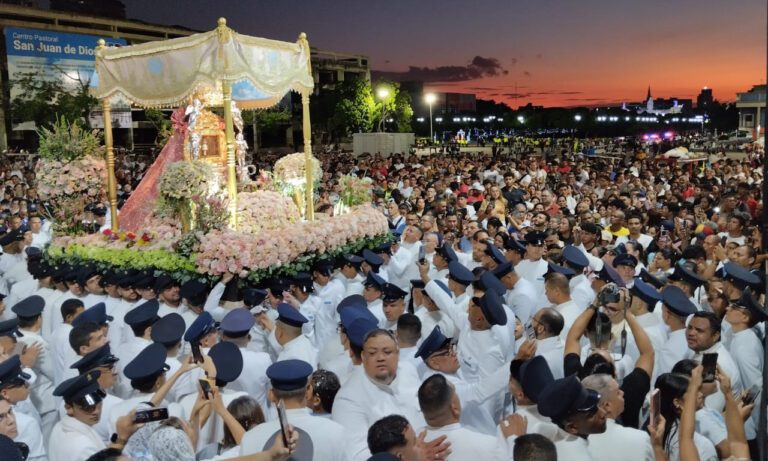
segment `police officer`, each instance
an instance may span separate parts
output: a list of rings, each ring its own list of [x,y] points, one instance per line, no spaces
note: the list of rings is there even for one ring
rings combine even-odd
[[[265,372],[267,367],[272,363],[270,356],[264,352],[257,352],[247,348],[251,340],[250,332],[255,323],[254,316],[245,308],[231,310],[221,322],[222,342],[230,342],[238,348],[243,362],[242,373],[231,382],[230,389],[244,391],[258,401],[262,408],[266,408],[267,402],[266,396],[268,384]]]
[[[115,385],[118,379],[118,375],[115,365],[119,359],[111,353],[110,345],[106,344],[84,356],[84,357],[72,365],[72,368],[76,369],[80,375],[84,375],[92,371],[98,371],[99,375],[97,379],[99,386],[106,394],[102,401],[102,409],[99,421],[93,428],[105,443],[109,442],[111,434],[115,432],[115,428],[109,420],[108,416],[114,407],[124,400],[111,394],[110,391]]]
[[[46,451],[44,443],[44,436],[41,431],[41,423],[36,410],[27,400],[29,393],[28,381],[32,376],[23,370],[19,355],[15,355],[0,363],[0,395],[13,406],[16,419],[18,434],[14,440],[25,443],[30,449],[29,460],[46,461]],[[23,406],[29,407],[21,411]]]

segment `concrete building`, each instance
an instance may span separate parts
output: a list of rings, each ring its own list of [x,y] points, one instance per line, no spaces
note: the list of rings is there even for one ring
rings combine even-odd
[[[714,102],[712,89],[705,86],[697,97],[697,109],[704,110],[708,110]]]
[[[750,133],[755,139],[764,131],[765,125],[766,91],[767,87],[764,83],[763,85],[754,85],[749,91],[737,94],[736,106],[739,110],[739,131]]]

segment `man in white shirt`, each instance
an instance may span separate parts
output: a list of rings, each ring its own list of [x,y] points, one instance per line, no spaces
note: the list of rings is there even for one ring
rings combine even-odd
[[[546,250],[545,241],[547,233],[534,231],[526,234],[525,239],[527,243],[526,248],[527,248],[526,257],[515,266],[515,271],[522,277],[532,283],[539,299],[534,300],[541,305],[534,306],[534,310],[545,305],[544,299],[544,276],[549,268],[547,262],[543,257]]]
[[[535,304],[538,296],[532,283],[525,279],[515,272],[513,264],[510,262],[500,264],[494,269],[493,273],[507,289],[504,299],[506,304],[523,324],[527,324],[536,308]]]
[[[561,338],[561,332],[564,327],[564,323],[563,316],[554,308],[545,308],[538,311],[532,318],[532,325],[534,329],[536,337],[536,355],[543,357],[546,361],[555,379],[560,379],[564,377],[564,344]]]
[[[659,361],[659,374],[669,373],[678,361],[689,357],[693,354],[688,348],[686,337],[686,318],[698,311],[685,293],[677,286],[667,286],[662,291],[662,314],[664,323],[670,328],[669,336],[662,349],[658,351]]]
[[[585,269],[589,266],[589,261],[585,255],[577,248],[571,245],[566,245],[563,250],[563,265],[576,273],[569,281],[570,292],[572,300],[577,304],[582,311],[588,307],[594,301],[596,294],[592,288],[591,283],[584,273]]]
[[[559,335],[562,340],[566,339],[568,332],[578,316],[584,311],[571,299],[569,282],[566,276],[560,273],[551,273],[546,277],[545,288],[545,294],[549,302],[552,303],[554,309],[563,316],[564,325]]]

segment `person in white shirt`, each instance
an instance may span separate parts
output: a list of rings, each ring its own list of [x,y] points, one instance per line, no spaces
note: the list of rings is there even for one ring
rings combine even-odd
[[[556,308],[545,308],[538,311],[531,319],[536,338],[536,355],[544,358],[549,366],[554,379],[560,379],[564,377],[564,344],[561,338],[561,333],[564,327],[564,320],[562,315],[558,312]]]
[[[345,289],[343,297],[347,297],[356,294],[362,294],[363,288],[362,281],[363,283],[364,278],[361,273],[361,267],[364,260],[362,257],[355,255],[345,254],[339,264],[339,271],[336,277],[339,280],[344,284]]]
[[[403,290],[409,290],[410,280],[419,279],[419,272],[417,262],[419,255],[419,250],[422,245],[421,240],[423,234],[420,228],[416,226],[407,226],[404,231],[401,242],[397,250],[391,258],[388,267],[388,273],[390,282],[396,285]]]
[[[405,298],[408,293],[396,285],[391,283],[386,283],[383,288],[383,295],[382,300],[385,319],[384,325],[379,327],[392,331],[396,330],[398,318],[406,311]]]
[[[532,283],[536,292],[538,299],[534,300],[540,305],[534,306],[534,310],[545,306],[544,297],[544,276],[548,269],[548,263],[543,257],[546,250],[545,241],[547,233],[534,231],[526,234],[525,239],[527,243],[526,248],[527,248],[526,257],[515,266],[515,271],[523,278]]]
[[[273,322],[264,316],[260,316],[257,320],[264,325],[266,329],[273,331],[277,342],[282,348],[278,355],[277,361],[292,359],[296,359],[304,361],[311,364],[314,370],[317,366],[317,357],[318,353],[310,341],[302,332],[302,327],[308,320],[294,307],[286,303],[281,303],[277,305],[278,317],[276,322]]]
[[[17,421],[17,435],[13,437],[15,441],[24,443],[30,448],[29,460],[40,461],[46,461],[46,452],[44,444],[44,436],[42,432],[39,416],[31,404],[31,413],[22,407],[22,403],[29,402],[29,382],[32,378],[31,374],[25,372],[19,355],[15,355],[0,363],[0,401],[4,401],[11,405]]]
[[[527,433],[544,435],[548,440],[556,440],[559,432],[558,426],[553,423],[550,418],[542,415],[538,409],[539,395],[546,387],[554,381],[549,365],[543,357],[538,356],[526,361],[518,359],[513,360],[510,365],[510,376],[508,386],[510,395],[513,400],[513,406],[515,413],[527,418]]]
[[[535,306],[538,296],[532,283],[521,277],[514,269],[514,265],[510,262],[500,264],[495,268],[493,272],[496,276],[507,289],[507,291],[504,297],[505,303],[523,324],[527,324],[536,307]],[[509,251],[507,254],[513,253]]]
[[[51,335],[50,343],[54,364],[54,384],[57,385],[64,381],[65,370],[76,360],[78,355],[70,345],[69,339],[69,335],[73,328],[72,323],[76,317],[82,314],[85,310],[82,301],[78,299],[70,299],[65,301],[61,305],[61,314],[64,320]]]
[[[571,298],[570,293],[570,285],[567,277],[561,273],[551,273],[546,277],[545,286],[545,294],[548,301],[552,304],[554,309],[562,315],[564,323],[563,329],[560,333],[561,339],[565,340],[570,329],[576,319],[583,311]]]
[[[115,364],[119,359],[111,353],[110,345],[107,344],[86,355],[72,366],[82,375],[94,370],[100,372],[98,382],[101,389],[107,393],[102,403],[102,409],[99,421],[93,428],[100,436],[104,443],[109,443],[111,435],[115,432],[115,428],[112,424],[108,417],[112,411],[113,407],[123,402],[124,400],[109,393],[117,382],[118,377]]]
[[[428,442],[444,435],[451,444],[451,453],[445,460],[467,460],[471,459],[498,460],[504,459],[504,454],[494,436],[483,434],[463,427],[460,421],[462,406],[455,388],[443,375],[438,373],[431,376],[422,383],[418,391],[419,404],[427,424],[425,428],[427,432],[424,440]]]
[[[671,372],[674,365],[680,360],[691,357],[692,353],[688,348],[686,340],[686,318],[698,311],[686,294],[679,288],[675,286],[667,286],[662,291],[662,314],[664,323],[670,328],[669,336],[662,349],[657,351],[659,358],[659,366],[658,375]]]

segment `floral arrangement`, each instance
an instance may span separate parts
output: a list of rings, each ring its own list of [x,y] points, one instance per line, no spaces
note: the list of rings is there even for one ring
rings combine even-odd
[[[371,203],[372,179],[368,177],[363,178],[353,175],[344,175],[339,178],[339,184],[341,188],[341,192],[339,195],[339,201],[336,208],[336,214],[343,214],[349,207]]]
[[[195,160],[191,161],[180,161],[170,164],[163,173],[159,182],[158,189],[161,195],[165,200],[170,202],[187,200],[202,196],[207,196],[209,188],[209,181],[212,176],[212,170],[210,164],[200,161]]]
[[[276,179],[294,185],[302,184],[306,177],[306,159],[304,153],[293,153],[285,156],[279,159],[275,164],[273,169],[273,173]],[[320,163],[318,159],[313,156],[311,157],[312,171],[312,177],[316,180],[322,177],[322,172]]]
[[[292,199],[274,191],[264,190],[260,190],[253,192],[244,192],[237,195],[238,231],[245,234],[257,234],[263,231],[281,228],[300,221],[301,213]]]
[[[62,161],[71,161],[87,156],[103,156],[104,152],[101,142],[102,136],[101,131],[84,129],[77,122],[69,123],[63,116],[54,123],[52,129],[44,127],[36,131],[39,137],[38,153],[41,158]]]

